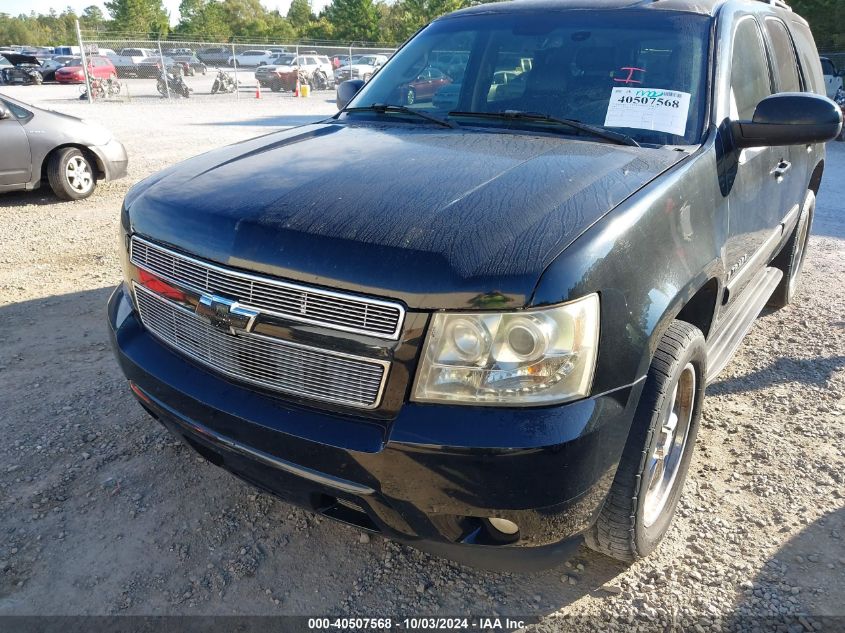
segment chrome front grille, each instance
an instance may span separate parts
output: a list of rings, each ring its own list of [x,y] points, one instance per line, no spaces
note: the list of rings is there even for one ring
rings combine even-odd
[[[228,269],[169,250],[137,237],[132,237],[130,259],[133,264],[178,285],[195,292],[222,295],[236,300],[243,306],[256,309],[263,313],[338,330],[365,334],[394,340],[398,339],[405,311],[399,304],[303,286],[270,278]]]
[[[138,309],[143,326],[171,347],[216,371],[236,379],[295,396],[359,408],[372,409],[379,405],[389,366],[389,362],[361,358],[259,335],[246,333],[235,336],[216,329],[189,309],[162,297],[135,283],[134,289]]]

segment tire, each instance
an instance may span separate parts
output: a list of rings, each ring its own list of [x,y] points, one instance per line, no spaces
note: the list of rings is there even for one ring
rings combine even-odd
[[[215,80],[212,86],[211,90],[211,94],[215,94],[218,92],[219,86],[219,81]]]
[[[777,309],[783,308],[793,302],[798,292],[798,285],[804,262],[813,220],[816,199],[814,192],[808,191],[797,223],[787,243],[770,264],[783,271],[783,276],[779,284],[773,292],[768,302],[768,306]]]
[[[86,198],[92,194],[96,186],[96,175],[89,160],[79,149],[70,147],[61,149],[53,153],[50,157],[47,170],[48,180],[52,189],[57,197],[66,200],[78,200]],[[87,172],[88,178],[84,177]]]
[[[363,75],[363,81],[365,82],[369,81],[372,75],[371,73],[368,73]]]
[[[643,389],[626,445],[608,496],[596,522],[586,536],[586,543],[592,549],[621,561],[632,562],[649,554],[658,546],[670,526],[686,477],[698,429],[705,386],[706,366],[706,347],[704,337],[699,329],[683,321],[673,321],[663,336],[655,352]],[[662,461],[667,470],[655,468],[662,460],[654,460],[661,452],[659,444],[667,454],[667,459]],[[672,413],[676,414],[674,432],[670,432]],[[652,473],[664,473],[658,480]]]
[[[413,105],[416,100],[416,92],[414,88],[409,88],[406,95],[406,105]]]

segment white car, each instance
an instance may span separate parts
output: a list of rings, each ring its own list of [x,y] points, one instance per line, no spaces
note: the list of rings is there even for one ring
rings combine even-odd
[[[335,81],[340,82],[351,79],[362,79],[366,81],[388,60],[387,55],[371,54],[351,58],[352,63],[343,65],[334,71]]]
[[[273,58],[278,54],[272,51],[264,49],[251,49],[235,55],[234,57],[230,56],[228,60],[228,65],[232,66],[234,65],[248,67],[255,67],[272,63]]]

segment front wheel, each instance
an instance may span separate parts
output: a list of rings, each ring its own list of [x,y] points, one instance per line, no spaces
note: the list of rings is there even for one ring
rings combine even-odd
[[[686,477],[698,429],[705,386],[706,366],[706,347],[704,337],[699,329],[683,321],[673,321],[663,336],[653,358],[634,418],[631,430],[610,491],[596,523],[586,536],[587,546],[620,561],[631,562],[647,555],[657,547],[669,529]]]
[[[216,94],[218,91],[220,83],[219,80],[215,80],[212,86],[211,90],[211,94]]]
[[[90,162],[79,149],[70,147],[59,150],[52,155],[48,164],[47,174],[50,185],[57,197],[67,200],[77,200],[89,197],[96,187],[96,179]]]
[[[406,105],[413,105],[416,100],[416,92],[414,88],[409,88],[406,95]]]

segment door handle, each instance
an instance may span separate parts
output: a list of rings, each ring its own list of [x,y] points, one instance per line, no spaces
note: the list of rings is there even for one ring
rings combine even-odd
[[[791,168],[792,164],[788,161],[783,160],[769,173],[774,176],[778,183],[783,180],[784,176]]]

